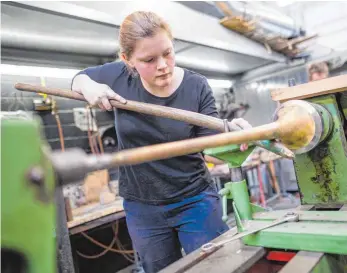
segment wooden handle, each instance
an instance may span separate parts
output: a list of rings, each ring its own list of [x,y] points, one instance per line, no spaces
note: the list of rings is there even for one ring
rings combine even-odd
[[[169,107],[152,104],[144,103],[128,100],[126,104],[123,104],[115,100],[110,100],[110,104],[114,107],[122,109],[155,116],[168,118],[211,129],[222,132],[225,132],[225,128],[224,121],[221,119],[205,115],[190,111]],[[38,93],[44,93],[49,95],[73,99],[82,101],[86,101],[83,95],[73,91],[55,88],[50,88],[21,83],[16,83],[15,88],[19,90]],[[268,144],[258,141],[254,144],[268,150],[283,157],[290,158],[294,158],[294,153],[280,143],[272,142]]]
[[[277,135],[279,123],[276,122],[245,130],[234,132],[225,133],[209,136],[167,143],[148,146],[126,150],[115,153],[112,157],[112,161],[111,166],[116,166],[133,165],[151,161],[165,159],[188,154],[200,152],[208,148],[213,148],[233,144],[240,144],[261,139],[264,140],[269,140],[274,138]]]
[[[221,119],[197,113],[180,109],[152,104],[139,102],[128,100],[126,104],[123,104],[115,100],[110,99],[110,104],[114,107],[118,108],[155,116],[168,118],[182,121],[199,126],[208,128],[216,130],[224,133],[224,123]],[[36,86],[28,84],[21,83],[17,83],[15,86],[16,89],[23,91],[38,93],[44,93],[50,95],[67,98],[73,99],[81,101],[86,101],[83,95],[73,91],[55,88],[49,88],[41,86]]]
[[[281,108],[277,114],[278,118],[275,122],[252,128],[235,132],[224,133],[211,136],[160,144],[122,151],[113,155],[111,161],[113,166],[141,164],[140,163],[170,158],[203,151],[204,149],[217,147],[234,144],[239,144],[262,140],[269,140],[278,138],[282,140],[285,145],[292,145],[298,148],[307,146],[312,140],[316,130],[314,119],[309,111],[301,105],[291,105]]]

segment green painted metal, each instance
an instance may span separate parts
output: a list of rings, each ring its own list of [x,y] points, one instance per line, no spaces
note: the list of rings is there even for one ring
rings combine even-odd
[[[40,126],[39,121],[10,118],[12,119],[1,119],[1,179],[2,183],[1,196],[1,207],[2,231],[1,242],[2,252],[6,249],[14,251],[22,255],[27,264],[25,272],[32,273],[46,273],[55,272],[56,268],[56,260],[55,251],[56,247],[54,231],[55,225],[54,190],[54,176],[52,166],[43,153],[41,148],[42,144]],[[27,179],[29,170],[34,167],[41,167],[44,171],[44,182],[42,186],[31,182]]]
[[[281,218],[282,218],[289,212],[294,212],[298,214],[299,216],[299,220],[302,221],[313,221],[336,222],[342,222],[347,223],[347,212],[345,211],[305,211],[289,209],[287,210],[278,210],[253,213],[252,217],[253,217],[254,220],[275,220]]]
[[[249,197],[247,185],[246,180],[242,180],[244,181],[236,182],[231,182],[231,192],[241,220],[248,220],[252,219],[252,209]]]
[[[252,203],[251,202],[252,213],[262,212],[266,212],[267,210],[264,208],[260,206],[256,205]]]
[[[252,152],[254,150],[255,146],[251,145],[249,147],[246,151],[240,151],[240,145],[233,144],[231,145],[221,147],[213,148],[212,148],[204,150],[204,154],[217,158],[224,161],[228,163],[230,168],[240,167],[242,164]]]
[[[320,139],[320,142],[322,142],[331,134],[333,127],[334,124],[333,123],[332,116],[328,110],[328,109],[318,104],[314,104],[314,106],[318,111],[319,112],[323,122],[323,131],[322,135]]]
[[[229,182],[224,184],[224,188],[219,191],[219,193],[222,197],[222,207],[223,213],[222,220],[226,222],[228,220],[227,209],[227,201],[228,199],[232,199],[232,191],[231,186],[232,182]]]
[[[328,207],[347,203],[347,186],[346,182],[347,172],[347,149],[346,138],[343,129],[340,115],[336,100],[334,95],[327,95],[309,99],[310,102],[318,104],[326,108],[331,113],[333,125],[332,131],[328,138],[311,151],[307,153],[295,156],[294,164],[301,195],[301,200],[302,204],[306,204],[319,205]]]
[[[301,221],[294,223],[286,223],[266,229],[255,234],[250,235],[243,238],[245,244],[253,246],[260,246],[272,248],[298,250],[315,251],[327,253],[347,255],[347,223],[341,222],[325,222]],[[268,221],[252,220],[247,222],[249,229],[254,229],[269,222]]]

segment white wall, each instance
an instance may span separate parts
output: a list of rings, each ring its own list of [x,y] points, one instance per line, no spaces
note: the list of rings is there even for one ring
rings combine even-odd
[[[324,1],[304,2],[300,1],[288,6],[284,8],[285,12],[293,18],[300,25],[307,31],[307,34],[313,34],[317,33],[319,36],[316,42],[315,49],[313,57],[316,58],[339,51],[342,52],[347,50],[347,2],[343,1]]]

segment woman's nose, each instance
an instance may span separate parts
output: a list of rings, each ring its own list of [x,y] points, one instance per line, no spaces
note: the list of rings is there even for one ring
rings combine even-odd
[[[166,68],[167,66],[165,58],[162,58],[162,57],[158,59],[157,68],[159,70]]]

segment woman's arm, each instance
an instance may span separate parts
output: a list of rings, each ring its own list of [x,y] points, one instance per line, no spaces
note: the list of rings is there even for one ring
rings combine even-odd
[[[111,110],[112,108],[111,104],[109,103],[109,99],[113,99],[118,101],[122,103],[126,103],[125,99],[113,91],[110,87],[112,83],[121,72],[121,66],[116,63],[110,63],[105,65],[93,67],[88,68],[80,72],[73,78],[71,86],[72,90],[81,94],[85,97],[89,104],[94,105],[98,105],[102,109]]]

